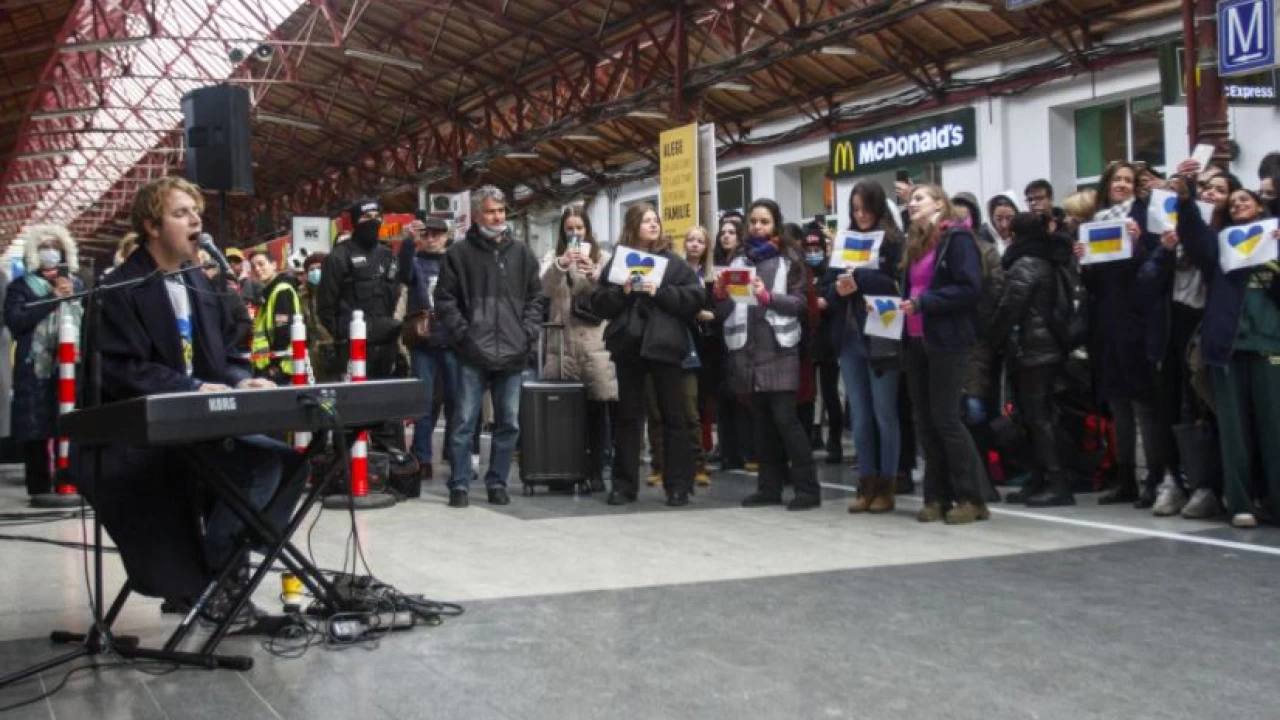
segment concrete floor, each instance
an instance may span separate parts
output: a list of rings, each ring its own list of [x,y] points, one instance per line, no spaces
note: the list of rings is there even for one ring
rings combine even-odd
[[[601,496],[541,494],[492,508],[478,492],[468,510],[448,509],[440,479],[425,487],[423,498],[357,517],[367,559],[375,575],[404,591],[463,604],[463,616],[384,638],[375,649],[313,647],[299,659],[273,658],[256,638],[231,638],[221,650],[252,655],[257,663],[250,672],[183,670],[158,677],[127,666],[76,672],[53,697],[6,713],[5,718],[501,718],[697,718],[1275,718],[1280,697],[1280,529],[1237,532],[1220,524],[1156,518],[1129,508],[1100,508],[1086,495],[1077,507],[1042,511],[998,507],[992,522],[966,527],[917,524],[915,498],[901,498],[897,513],[859,518],[846,514],[851,468],[820,465],[827,501],[820,510],[804,513],[737,507],[755,481],[744,473],[719,474],[687,509],[666,509],[660,489],[646,489],[635,506],[609,508]],[[46,638],[51,629],[83,629],[88,621],[84,559],[76,549],[0,541],[0,674],[58,653]],[[116,626],[154,645],[176,622],[158,612],[158,600],[135,598]],[[328,512],[319,517],[312,543],[320,566],[339,567],[350,525],[345,513]],[[43,693],[64,680],[65,666],[0,692],[0,708]],[[0,521],[0,532],[79,541],[80,521],[18,526]],[[0,478],[0,513],[26,512],[20,480]],[[256,597],[264,607],[279,608],[273,576]],[[123,579],[114,557],[108,557],[108,586]]]

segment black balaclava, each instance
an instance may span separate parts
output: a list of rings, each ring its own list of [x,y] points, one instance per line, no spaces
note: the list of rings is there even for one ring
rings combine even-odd
[[[380,209],[377,201],[372,199],[364,199],[356,202],[349,210],[350,218],[353,226],[352,239],[356,244],[366,250],[372,249],[377,243],[381,225],[381,220],[360,221],[361,216],[368,211]]]

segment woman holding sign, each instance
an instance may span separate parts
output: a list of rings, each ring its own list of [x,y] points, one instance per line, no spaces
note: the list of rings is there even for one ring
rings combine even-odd
[[[861,181],[850,192],[850,234],[884,233],[874,263],[828,269],[823,282],[823,293],[833,313],[831,342],[840,351],[840,368],[848,398],[858,466],[858,495],[848,509],[850,513],[885,513],[895,509],[894,485],[899,465],[901,442],[899,419],[900,343],[883,338],[873,339],[863,335],[868,316],[866,296],[899,296],[898,280],[903,244],[902,237],[890,214],[883,188],[875,181]]]
[[[782,504],[783,481],[789,476],[795,492],[787,510],[808,510],[822,504],[809,438],[796,413],[800,376],[801,315],[806,311],[805,285],[806,279],[801,252],[781,239],[782,217],[777,203],[763,198],[752,203],[748,215],[749,231],[744,244],[745,252],[734,259],[729,269],[720,273],[715,284],[716,316],[725,319],[724,334],[728,352],[729,377],[733,392],[750,395],[756,417],[756,441],[760,464],[757,490],[743,501],[744,507]],[[729,274],[753,272],[748,293],[731,293]]]
[[[904,276],[901,311],[906,317],[905,367],[920,439],[925,452],[924,506],[916,518],[921,522],[945,521],[949,524],[963,524],[991,518],[984,499],[985,468],[961,416],[963,389],[968,363],[968,352],[978,340],[976,308],[981,294],[981,264],[978,248],[971,229],[952,221],[952,209],[943,189],[935,185],[919,185],[913,191],[909,208],[911,223],[901,267]]]
[[[1136,506],[1150,508],[1154,502],[1155,487],[1165,467],[1168,456],[1157,410],[1155,372],[1146,355],[1146,325],[1150,308],[1143,305],[1138,287],[1139,267],[1159,244],[1159,236],[1146,232],[1147,204],[1135,198],[1137,174],[1130,162],[1112,162],[1102,173],[1097,199],[1099,207],[1092,222],[1081,226],[1075,252],[1083,267],[1081,275],[1091,301],[1088,326],[1091,334],[1088,346],[1097,399],[1109,407],[1115,423],[1117,474],[1110,488],[1097,499],[1099,504],[1134,502]],[[1148,474],[1140,495],[1136,474],[1136,437],[1141,430]]]
[[[1224,470],[1224,494],[1233,527],[1250,528],[1257,526],[1258,497],[1265,498],[1267,514],[1280,517],[1280,444],[1276,440],[1276,428],[1280,426],[1280,265],[1276,258],[1276,244],[1280,234],[1274,219],[1267,217],[1261,198],[1251,191],[1240,188],[1231,194],[1228,205],[1230,225],[1219,232],[1206,224],[1189,200],[1189,177],[1174,181],[1182,200],[1178,218],[1177,239],[1204,274],[1209,286],[1202,329],[1202,356],[1210,376]],[[1177,168],[1180,175],[1199,172],[1198,162],[1186,161]],[[1256,477],[1265,478],[1265,487],[1255,488]]]
[[[555,256],[542,276],[543,289],[549,300],[549,323],[563,333],[563,344],[552,342],[549,336],[544,339],[546,354],[543,377],[557,379],[582,381],[586,390],[588,479],[592,491],[603,490],[603,465],[609,405],[619,399],[615,368],[604,345],[602,320],[593,312],[590,301],[600,269],[601,251],[591,229],[590,220],[581,206],[570,206],[563,210]]]
[[[605,344],[616,366],[619,399],[615,435],[616,448],[612,488],[607,503],[620,506],[638,499],[641,436],[646,378],[651,378],[662,417],[664,461],[663,482],[669,507],[687,506],[693,482],[694,466],[686,419],[682,364],[690,351],[688,327],[703,306],[705,291],[695,272],[671,248],[670,238],[664,235],[657,211],[643,202],[627,209],[622,236],[592,295],[591,307],[598,316],[609,321],[604,333]]]

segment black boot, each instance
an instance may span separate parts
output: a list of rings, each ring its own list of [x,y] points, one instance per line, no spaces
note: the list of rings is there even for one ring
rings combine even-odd
[[[836,465],[843,463],[843,448],[839,438],[829,439],[826,447],[827,451],[825,464]]]
[[[1045,489],[1045,480],[1043,474],[1037,470],[1031,470],[1028,475],[1028,479],[1026,483],[1023,487],[1008,494],[1005,499],[1007,503],[1025,504],[1029,498],[1041,494]]]
[[[1116,467],[1116,484],[1098,497],[1097,501],[1098,505],[1107,505],[1132,502],[1138,499],[1138,494],[1136,482],[1135,468],[1131,466],[1121,466]]]
[[[1137,499],[1133,502],[1136,509],[1148,509],[1152,508],[1156,500],[1157,488],[1161,481],[1161,471],[1158,469],[1148,469],[1144,480],[1140,485]]]
[[[1069,480],[1065,472],[1059,470],[1046,473],[1043,489],[1039,492],[1028,496],[1025,501],[1026,507],[1054,507],[1076,505]]]

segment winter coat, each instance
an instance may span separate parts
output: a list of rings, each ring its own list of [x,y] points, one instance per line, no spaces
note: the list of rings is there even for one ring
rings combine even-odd
[[[832,342],[834,332],[832,328],[836,315],[826,294],[827,289],[827,277],[830,272],[828,259],[821,266],[810,268],[812,274],[811,291],[815,299],[827,300],[827,308],[818,310],[816,318],[810,318],[811,324],[806,324],[805,330],[813,360],[817,363],[837,363],[841,348]]]
[[[1140,239],[1134,244],[1134,257],[1128,260],[1083,266],[1081,276],[1089,295],[1088,309],[1090,336],[1087,346],[1098,402],[1151,398],[1155,388],[1153,368],[1147,359],[1145,326],[1148,320],[1138,287],[1138,274],[1140,267],[1159,244],[1159,237],[1146,231],[1147,203],[1139,199],[1134,202],[1129,218],[1135,220],[1141,229]]]
[[[50,378],[37,379],[32,348],[37,328],[52,314],[59,311],[62,305],[52,304],[28,308],[27,303],[54,297],[52,293],[44,298],[38,297],[23,278],[9,283],[4,298],[4,324],[9,331],[16,346],[13,358],[12,377],[13,397],[10,409],[11,435],[18,442],[47,439],[55,436],[58,407],[56,364]],[[62,261],[70,271],[75,292],[83,291],[83,284],[74,276],[79,268],[77,247],[70,234],[60,227],[36,227],[28,231],[24,260],[28,273],[39,269],[38,238],[50,235],[58,236],[62,252]],[[56,362],[57,346],[56,342],[48,348],[52,361]]]
[[[350,323],[355,310],[362,311],[366,328],[366,374],[371,379],[391,377],[399,350],[400,322],[394,315],[401,287],[395,282],[398,269],[395,254],[380,242],[367,249],[352,240],[346,240],[336,245],[323,264],[320,283],[316,291],[316,306],[319,320],[336,341],[338,366],[345,368],[348,362]]]
[[[447,253],[435,292],[436,318],[457,340],[456,350],[460,361],[489,371],[516,372],[523,370],[536,343],[546,311],[546,302],[538,272],[538,261],[526,244],[515,241],[508,231],[499,242],[486,237],[474,223],[463,241],[452,246]]]
[[[927,347],[936,350],[969,350],[977,341],[977,306],[981,298],[982,284],[981,260],[977,242],[969,229],[961,226],[953,226],[943,230],[937,246],[937,259],[930,287],[914,301],[917,311],[923,316],[924,340]],[[902,297],[905,301],[911,299],[910,272],[903,276]]]
[[[1206,225],[1192,200],[1188,198],[1182,200],[1179,207],[1177,233],[1187,255],[1200,268],[1208,288],[1205,310],[1201,333],[1201,351],[1204,365],[1222,367],[1229,365],[1236,341],[1241,317],[1251,279],[1255,272],[1269,272],[1264,268],[1246,268],[1223,274],[1220,265],[1218,232]],[[1272,280],[1269,286],[1269,298],[1280,306],[1280,282]]]
[[[800,385],[800,345],[787,348],[780,345],[773,328],[766,319],[766,311],[770,310],[783,317],[802,317],[806,310],[805,285],[807,275],[794,259],[788,259],[792,270],[786,282],[786,294],[772,294],[768,307],[757,305],[748,307],[747,334],[746,343],[741,349],[728,351],[727,369],[731,391],[738,394],[797,391]],[[782,255],[756,264],[747,259],[748,266],[754,266],[765,287],[772,293],[776,274],[782,266]],[[718,319],[728,319],[737,305],[732,300],[717,300],[715,313]]]
[[[11,393],[13,374],[11,359],[12,340],[7,326],[0,322],[0,438],[8,437],[11,432]],[[10,281],[8,272],[4,268],[0,268],[0,303],[3,302]]]
[[[397,280],[408,288],[406,304],[406,311],[408,315],[433,310],[432,285],[437,284],[445,254],[432,254],[419,250],[415,250],[415,243],[410,237],[402,240],[397,263]],[[455,343],[447,328],[441,322],[432,322],[429,336],[425,346],[429,348],[450,348]]]
[[[840,268],[828,269],[820,285],[820,291],[828,302],[829,330],[829,340],[838,354],[849,339],[855,336],[860,339],[866,322],[866,296],[899,296],[900,265],[905,246],[903,236],[894,225],[885,229],[885,237],[880,247],[878,268],[858,268],[853,273],[857,291],[846,297],[841,297],[837,291],[837,279],[846,271]]]
[[[627,311],[633,307],[645,319],[639,357],[618,357],[610,353],[615,363],[638,362],[642,359],[681,367],[689,352],[690,327],[705,301],[705,290],[695,271],[680,257],[668,249],[653,253],[667,259],[668,264],[660,286],[653,296],[637,292],[625,293],[623,288],[607,281],[613,264],[628,249],[620,246],[600,272],[599,279],[591,295],[590,307],[596,315],[608,321],[603,337],[609,338],[627,318]]]
[[[1002,259],[1005,270],[1003,292],[993,313],[982,317],[990,317],[989,344],[1006,356],[1013,367],[1023,369],[1059,364],[1066,358],[1053,326],[1058,296],[1059,270],[1071,267],[1072,246],[1063,236],[1047,235],[1042,239],[1017,240],[1006,252]]]
[[[991,399],[1000,375],[999,348],[992,345],[986,333],[980,332],[976,342],[969,350],[964,391],[965,396],[984,399]],[[974,237],[980,256],[982,276],[982,288],[978,303],[976,316],[979,322],[986,322],[992,315],[1002,296],[1005,270],[1001,263],[1001,255],[996,245],[980,235]]]
[[[604,344],[605,323],[591,313],[590,300],[596,282],[575,265],[565,272],[553,261],[542,275],[542,288],[549,301],[549,327],[544,339],[546,356],[542,372],[543,378],[577,380],[585,384],[588,400],[609,402],[618,400],[616,369]],[[578,313],[573,312],[576,304]]]

